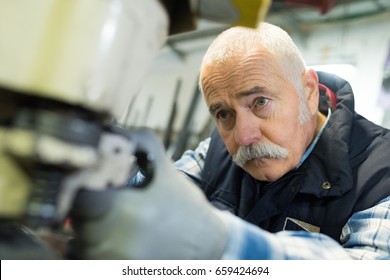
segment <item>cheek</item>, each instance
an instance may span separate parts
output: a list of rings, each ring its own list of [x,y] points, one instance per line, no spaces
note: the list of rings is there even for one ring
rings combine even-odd
[[[306,140],[304,136],[304,131],[301,125],[300,124],[293,126],[293,124],[290,128],[286,129],[282,139],[283,143],[280,143],[280,145],[287,149],[289,154],[288,158],[291,165],[291,168],[296,166],[299,162],[302,156],[306,149]]]
[[[272,142],[279,145],[288,150],[290,156],[295,157],[298,156],[293,154],[301,154],[302,148],[305,144],[306,140],[304,136],[304,129],[300,122],[298,114],[294,114],[294,112],[288,114],[279,114],[280,118],[274,119],[271,125],[271,122],[267,128],[267,131],[263,130],[263,135],[269,139]]]
[[[225,132],[222,130],[218,129],[218,131],[222,140],[224,143],[226,148],[230,155],[235,155],[238,149],[238,146],[236,142],[234,137],[234,133],[230,131],[231,132]]]
[[[274,123],[275,125],[274,130],[278,130],[282,138],[284,138],[284,141],[291,144],[293,142],[299,141],[299,135],[301,135],[303,128],[300,119],[300,114],[298,109],[293,108],[287,108],[289,109],[280,110],[279,117],[278,116]]]

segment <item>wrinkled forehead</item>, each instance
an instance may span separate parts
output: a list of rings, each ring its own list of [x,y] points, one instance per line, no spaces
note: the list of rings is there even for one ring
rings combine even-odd
[[[217,91],[225,91],[237,87],[244,86],[248,83],[252,84],[246,86],[251,86],[255,84],[260,86],[267,81],[271,81],[276,77],[283,77],[282,70],[278,62],[267,50],[249,53],[232,55],[228,59],[216,61],[210,61],[202,65],[200,76],[200,86],[205,97]]]

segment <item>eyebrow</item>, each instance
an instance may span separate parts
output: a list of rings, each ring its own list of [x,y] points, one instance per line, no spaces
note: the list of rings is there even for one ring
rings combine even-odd
[[[254,94],[256,94],[261,93],[266,91],[264,87],[256,86],[255,86],[252,88],[251,89],[236,93],[236,95],[235,96],[239,98],[250,96]]]
[[[248,90],[242,91],[235,94],[236,97],[238,98],[242,98],[250,96],[256,94],[261,93],[266,91],[264,87],[256,86],[254,86],[254,87]],[[210,113],[212,114],[223,106],[222,105],[221,103],[218,103],[210,105],[209,110]]]
[[[214,104],[210,105],[209,110],[210,114],[214,115],[214,112],[218,110],[218,109],[222,107],[223,106],[219,103]]]

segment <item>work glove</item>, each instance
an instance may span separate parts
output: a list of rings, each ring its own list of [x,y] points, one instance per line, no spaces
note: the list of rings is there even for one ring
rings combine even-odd
[[[142,167],[146,170],[144,186],[138,187],[128,187],[103,191],[81,191],[76,198],[71,214],[76,239],[70,247],[72,258],[84,259],[220,259],[227,243],[228,235],[225,219],[225,214],[211,205],[207,200],[202,191],[183,174],[176,170],[170,159],[165,155],[165,151],[160,141],[153,133],[146,129],[130,131],[131,140],[136,144],[136,156],[143,160]]]

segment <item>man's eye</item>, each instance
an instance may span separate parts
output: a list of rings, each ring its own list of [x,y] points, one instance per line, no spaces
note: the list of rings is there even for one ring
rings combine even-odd
[[[221,111],[216,114],[216,118],[219,119],[223,120],[227,119],[230,115],[227,111]]]
[[[258,106],[262,107],[266,105],[268,103],[269,99],[264,97],[260,97],[262,98],[258,98],[256,101],[256,106]]]

